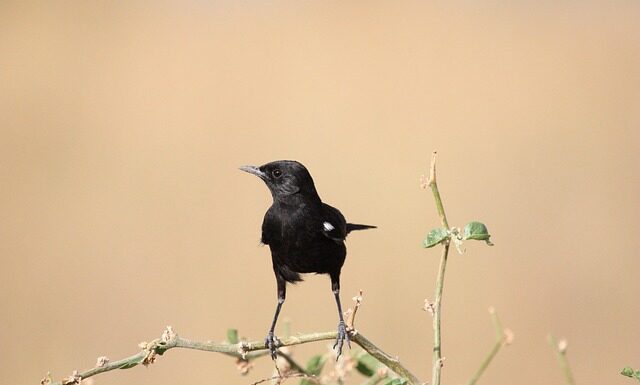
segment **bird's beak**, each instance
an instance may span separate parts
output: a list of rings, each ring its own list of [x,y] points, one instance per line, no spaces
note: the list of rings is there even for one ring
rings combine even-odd
[[[258,167],[254,166],[246,165],[247,166],[243,166],[239,167],[239,169],[246,172],[257,176],[262,179],[265,179],[266,175],[265,173],[261,171]]]

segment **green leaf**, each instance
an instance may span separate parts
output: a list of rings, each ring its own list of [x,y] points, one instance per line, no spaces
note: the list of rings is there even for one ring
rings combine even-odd
[[[493,246],[493,243],[489,240],[490,236],[488,232],[487,228],[484,224],[479,222],[474,221],[469,223],[464,227],[464,231],[463,238],[465,240],[471,239],[472,240],[484,240],[489,246]]]
[[[238,333],[237,329],[234,329],[232,328],[227,330],[227,341],[231,344],[235,344],[239,342]]]
[[[634,373],[634,369],[630,367],[627,367],[623,368],[620,374],[624,375],[622,376],[633,377]]]
[[[408,380],[404,378],[393,378],[383,383],[383,385],[403,385],[407,384]]]
[[[429,248],[434,246],[444,241],[449,238],[449,232],[444,228],[437,228],[430,231],[427,236],[423,243],[424,248]]]
[[[625,367],[621,372],[620,374],[631,378],[635,378],[636,380],[640,381],[640,370],[634,370],[633,368],[629,367]]]
[[[307,363],[306,370],[308,374],[313,375],[319,375],[321,372],[326,361],[326,358],[322,355],[316,355],[311,358]]]
[[[305,371],[310,375],[314,376],[318,376],[321,372],[326,361],[326,357],[322,355],[316,355],[309,359],[306,366]],[[313,385],[315,383],[303,378],[300,382],[300,385]]]
[[[368,353],[365,353],[355,358],[357,359],[356,370],[360,373],[368,377],[373,376],[381,365],[379,361]]]

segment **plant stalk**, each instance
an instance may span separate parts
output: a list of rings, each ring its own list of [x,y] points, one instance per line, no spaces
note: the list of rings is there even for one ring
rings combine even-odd
[[[434,340],[432,366],[432,385],[440,385],[441,377],[441,371],[443,364],[441,338],[441,306],[445,272],[450,245],[450,241],[448,240],[442,245],[444,246],[442,251],[436,283],[435,296],[433,307],[433,318]],[[442,225],[445,229],[449,230],[448,222],[436,180],[436,154],[435,150],[432,155],[429,177],[427,185],[431,188],[440,220]]]
[[[559,366],[563,372],[565,377],[565,381],[567,385],[575,385],[573,377],[572,372],[569,365],[566,354],[566,342],[562,341],[560,344],[557,340],[553,335],[548,335],[548,341],[549,343],[555,351]]]
[[[508,343],[507,336],[506,338],[505,332],[494,309],[490,308],[489,312],[490,312],[496,335],[496,340],[492,348],[487,355],[476,372],[466,385],[474,385],[485,371],[488,367],[499,351],[501,347]]]

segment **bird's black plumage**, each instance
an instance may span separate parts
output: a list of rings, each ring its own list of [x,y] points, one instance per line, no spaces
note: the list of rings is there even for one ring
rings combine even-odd
[[[243,165],[242,170],[258,176],[266,183],[273,197],[273,203],[264,216],[261,241],[270,247],[272,262],[278,289],[278,303],[274,317],[266,342],[274,359],[276,355],[277,340],[274,335],[275,325],[282,305],[285,299],[287,282],[294,283],[302,280],[300,273],[313,273],[326,274],[330,276],[339,314],[338,336],[335,346],[339,356],[345,339],[349,344],[349,336],[345,328],[339,296],[340,274],[346,255],[345,239],[350,231],[376,228],[373,226],[347,223],[344,217],[339,210],[322,202],[316,190],[312,177],[300,162],[284,160],[271,162],[259,167]]]

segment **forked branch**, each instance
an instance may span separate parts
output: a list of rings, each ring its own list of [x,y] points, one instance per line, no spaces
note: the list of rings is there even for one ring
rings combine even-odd
[[[160,338],[147,343],[141,344],[142,350],[132,356],[111,362],[103,358],[94,368],[81,372],[76,372],[63,380],[55,382],[46,379],[42,381],[42,385],[63,385],[78,384],[82,380],[111,370],[131,368],[139,364],[148,365],[155,362],[158,356],[171,349],[180,348],[220,353],[238,358],[251,359],[259,356],[266,355],[266,347],[264,341],[240,342],[236,344],[194,341],[178,336],[168,327]],[[350,340],[357,344],[374,357],[398,375],[407,379],[410,384],[417,385],[423,384],[420,380],[401,364],[398,359],[386,353],[361,334],[356,332]],[[292,336],[281,340],[280,346],[289,346],[327,340],[336,340],[337,331],[313,333]]]
[[[495,343],[485,358],[476,372],[466,385],[474,385],[485,371],[503,346],[511,344],[513,340],[513,332],[509,329],[503,329],[502,325],[494,308],[490,306],[489,311],[495,331]]]

